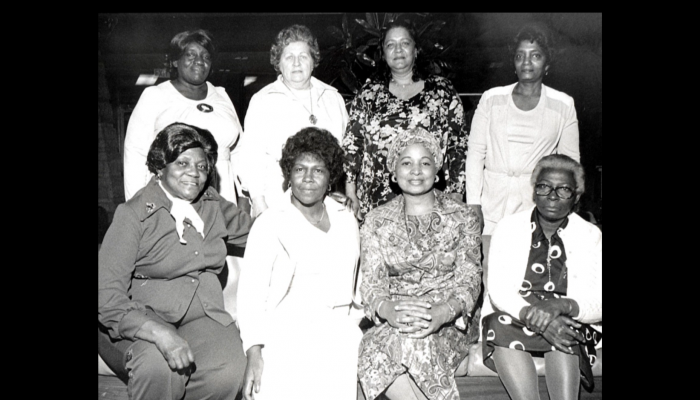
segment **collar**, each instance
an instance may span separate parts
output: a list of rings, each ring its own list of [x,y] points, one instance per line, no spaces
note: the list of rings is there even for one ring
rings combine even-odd
[[[536,206],[535,206],[531,214],[530,220],[531,224],[532,234],[532,240],[531,240],[533,244],[546,240],[546,237],[539,222],[539,217],[538,219],[539,212]],[[564,219],[552,236],[552,241],[555,240],[555,236],[560,236],[569,224],[569,220],[570,214]]]
[[[145,187],[140,190],[128,201],[136,211],[140,221],[143,221],[153,214],[160,208],[164,208],[170,213],[172,207],[172,203],[158,183],[154,175]],[[216,201],[220,201],[221,197],[213,187],[209,186],[196,202],[191,203],[193,206],[204,201],[212,200]]]
[[[404,196],[401,194],[383,205],[372,210],[375,214],[375,218],[381,218],[397,222],[402,222],[404,219],[404,215],[405,201]],[[437,189],[432,189],[435,193],[435,200],[432,212],[435,212],[441,215],[445,215],[453,213],[464,207],[450,198],[441,191]]]
[[[316,92],[316,99],[320,98],[326,90],[333,91],[337,92],[337,89],[331,86],[324,83],[316,78],[311,76],[310,80],[312,85],[311,91]],[[269,85],[268,89],[268,93],[279,93],[287,95],[293,95],[286,85],[283,83],[281,74],[279,74],[276,81]]]

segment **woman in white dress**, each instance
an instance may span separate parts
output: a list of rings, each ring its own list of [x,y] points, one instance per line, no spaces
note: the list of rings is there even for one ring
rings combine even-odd
[[[237,204],[237,188],[234,183],[237,179],[231,160],[231,150],[243,130],[232,102],[223,87],[216,87],[206,80],[211,70],[215,49],[211,36],[207,31],[201,29],[177,33],[170,42],[170,56],[177,71],[177,77],[144,90],[129,119],[124,146],[124,176],[125,200],[129,200],[133,196],[148,183],[152,175],[147,169],[146,158],[149,148],[157,133],[173,122],[181,122],[208,130],[215,138],[218,148],[214,186],[225,199]],[[236,317],[235,293],[241,260],[239,257],[227,256],[226,260],[229,267],[227,282],[224,289],[225,307],[235,320]]]
[[[243,269],[240,275],[238,320],[243,344],[248,360],[243,386],[244,399],[266,400],[273,399],[318,399],[355,400],[357,395],[357,368],[358,346],[363,334],[358,326],[362,315],[359,305],[353,306],[359,251],[359,234],[357,222],[351,210],[327,196],[331,185],[342,176],[343,152],[337,140],[326,130],[308,126],[288,139],[279,161],[288,189],[285,193],[286,202],[269,207],[255,222],[249,236],[246,249],[247,268]]]
[[[317,40],[306,26],[294,25],[280,31],[270,51],[270,62],[279,74],[276,81],[264,87],[251,98],[244,122],[245,131],[241,139],[240,148],[241,182],[249,193],[252,204],[252,216],[255,217],[272,205],[288,200],[284,194],[282,174],[278,166],[282,149],[287,139],[304,127],[314,126],[328,130],[340,143],[348,121],[348,115],[343,98],[335,88],[320,81],[312,76],[313,69],[320,62],[320,53]]]

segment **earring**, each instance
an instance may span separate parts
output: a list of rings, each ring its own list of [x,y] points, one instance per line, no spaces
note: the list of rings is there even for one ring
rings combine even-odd
[[[547,72],[546,70],[545,75],[548,75],[548,71]]]
[[[437,174],[435,177],[435,181],[436,183],[439,182],[439,177]]]
[[[329,184],[328,188],[328,192],[331,192],[332,188],[331,189],[331,184]]]
[[[394,175],[391,176],[391,181],[393,182],[397,182],[396,176]]]

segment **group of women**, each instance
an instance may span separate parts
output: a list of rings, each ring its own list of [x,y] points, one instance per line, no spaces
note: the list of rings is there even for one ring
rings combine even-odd
[[[572,98],[542,84],[555,54],[547,34],[535,26],[521,30],[513,43],[513,59],[518,83],[489,90],[480,99],[469,134],[461,99],[448,80],[419,69],[421,53],[412,27],[396,21],[384,30],[379,44],[383,63],[350,103],[349,112],[336,89],[311,76],[320,54],[316,38],[300,24],[281,30],[272,46],[270,61],[280,76],[252,97],[242,129],[230,99],[223,89],[207,83],[215,48],[206,30],[188,31],[176,35],[171,44],[178,77],[145,90],[129,122],[125,146],[125,185],[127,202],[118,207],[99,253],[98,351],[108,365],[126,381],[131,399],[348,399],[460,399],[453,373],[482,334],[485,365],[497,371],[512,399],[538,398],[537,378],[531,357],[546,357],[548,390],[553,399],[575,399],[581,381],[588,383],[601,321],[601,232],[572,212],[584,191],[584,173],[578,161],[578,127]],[[489,268],[483,316],[479,318],[483,266]],[[246,190],[252,206],[249,212],[236,205]],[[228,262],[229,276],[223,290],[218,277]],[[334,187],[345,184],[345,197],[334,192]],[[245,246],[245,258],[229,256]],[[372,323],[360,330],[362,316]]]

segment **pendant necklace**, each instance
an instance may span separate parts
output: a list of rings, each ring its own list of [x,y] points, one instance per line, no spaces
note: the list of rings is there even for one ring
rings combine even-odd
[[[548,277],[548,282],[544,286],[545,291],[552,292],[555,288],[555,286],[551,279],[551,267],[552,251],[552,247],[551,242],[553,241],[551,237],[548,241],[547,261]],[[557,228],[557,234],[561,232],[561,228]],[[561,252],[558,247],[557,248],[558,251]],[[558,258],[560,254],[558,254],[556,258]]]
[[[544,286],[545,291],[550,292],[554,291],[554,284],[551,280],[551,241],[548,245],[548,253],[546,263],[547,261],[548,277],[548,281]]]
[[[410,86],[414,84],[416,82],[412,81],[409,83],[405,84],[401,84],[397,82],[393,77],[391,80],[395,85],[402,87],[400,88],[404,89],[408,86]]]
[[[321,218],[316,222],[313,222],[309,220],[310,223],[315,226],[319,224],[323,219],[325,215],[325,203],[322,203],[323,207]]]
[[[283,82],[283,84],[289,88],[292,93],[306,110],[310,113],[309,120],[313,125],[315,125],[317,121],[317,117],[313,114],[313,101],[311,91],[312,86],[310,84],[309,91],[310,105],[311,109],[309,112],[309,110],[305,105],[297,96],[292,89]]]
[[[409,78],[410,83],[403,84],[399,83],[392,75],[391,82],[398,86],[399,86],[403,89],[404,89],[408,86],[410,86],[414,84],[415,83],[412,79],[412,73],[411,76]]]

